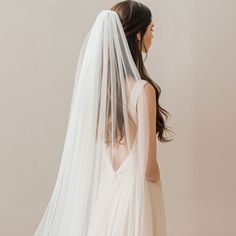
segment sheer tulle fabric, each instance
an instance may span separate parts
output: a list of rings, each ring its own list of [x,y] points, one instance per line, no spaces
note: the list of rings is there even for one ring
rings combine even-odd
[[[64,147],[57,179],[54,189],[43,216],[33,236],[161,236],[165,236],[164,207],[162,200],[161,183],[150,183],[145,178],[145,171],[149,148],[149,138],[147,103],[146,95],[144,89],[146,81],[142,80],[133,61],[123,29],[122,25],[118,16],[113,10],[103,10],[98,15],[92,27],[85,38],[80,53],[75,78],[73,94],[71,101],[70,112]],[[137,101],[141,108],[137,114]],[[119,145],[116,144],[120,137],[122,138]]]

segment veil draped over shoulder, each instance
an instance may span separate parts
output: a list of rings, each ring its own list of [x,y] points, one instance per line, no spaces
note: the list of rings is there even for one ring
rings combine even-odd
[[[119,16],[114,10],[103,10],[98,14],[94,23],[85,38],[80,51],[76,72],[64,147],[56,183],[46,209],[33,236],[144,236],[145,198],[144,190],[145,184],[145,173],[148,154],[149,140],[147,101],[144,86],[140,86],[143,82],[133,60]],[[139,107],[137,114],[136,101],[138,101]]]

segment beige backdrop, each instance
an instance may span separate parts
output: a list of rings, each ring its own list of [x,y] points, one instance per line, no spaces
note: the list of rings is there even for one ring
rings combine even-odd
[[[168,236],[236,236],[235,221],[236,217],[235,148],[236,133],[235,124],[236,118],[235,103],[236,75],[235,71],[236,53],[236,1],[230,0],[155,0],[142,2],[152,10],[155,27],[154,38],[146,64],[152,78],[162,87],[160,103],[173,115],[168,123],[176,133],[174,141],[168,144],[158,143],[158,157],[162,178],[166,209]],[[0,95],[1,116],[0,129],[1,157],[0,236],[31,236],[38,225],[47,204],[55,183],[62,153],[67,125],[69,108],[72,92],[76,65],[81,45],[85,35],[91,26],[100,10],[110,8],[116,1],[78,1],[46,0],[36,1],[24,0],[1,1],[0,16],[0,76],[1,80]]]

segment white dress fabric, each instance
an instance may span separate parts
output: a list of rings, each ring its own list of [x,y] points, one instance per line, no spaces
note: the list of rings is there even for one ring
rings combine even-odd
[[[91,231],[89,231],[88,236],[105,236],[116,235],[114,232],[119,233],[117,235],[128,236],[133,235],[129,226],[133,217],[132,210],[135,200],[133,197],[133,190],[135,187],[134,183],[135,179],[135,163],[137,160],[137,139],[135,135],[134,142],[131,151],[118,168],[114,168],[110,159],[106,147],[103,151],[105,156],[102,171],[102,185],[97,199],[95,213],[93,216],[90,227]],[[166,228],[165,209],[162,188],[161,179],[157,182],[145,181],[145,200],[144,207],[145,209],[144,236],[166,236]],[[132,89],[129,104],[129,115],[137,126],[137,113],[135,113],[136,105],[139,94],[143,87],[148,82],[146,81],[142,80],[137,82]]]

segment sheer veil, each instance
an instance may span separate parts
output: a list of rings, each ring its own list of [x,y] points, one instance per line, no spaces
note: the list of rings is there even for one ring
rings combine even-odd
[[[117,202],[117,214],[112,229],[107,229],[106,236],[124,236],[120,229],[125,224],[129,231],[129,236],[144,236],[144,202],[145,174],[149,143],[147,100],[145,90],[141,88],[138,96],[138,116],[135,116],[137,105],[133,106],[134,89],[142,80],[132,57],[124,31],[118,14],[111,10],[102,10],[97,16],[95,21],[85,38],[80,51],[75,77],[73,92],[71,101],[69,118],[61,161],[56,183],[46,209],[33,236],[103,236],[98,233],[99,227],[103,222],[105,216],[106,208],[113,208],[112,203]],[[132,184],[128,186],[124,184],[126,193],[124,197],[117,188],[106,187],[113,184],[116,179],[129,172],[133,175],[126,175],[132,178]],[[104,176],[105,170],[110,167],[110,175]],[[104,194],[107,188],[113,190]],[[132,160],[132,165],[127,164]]]

